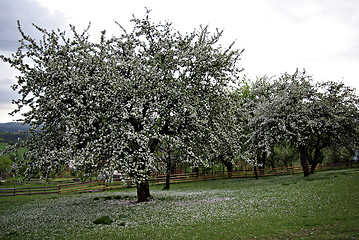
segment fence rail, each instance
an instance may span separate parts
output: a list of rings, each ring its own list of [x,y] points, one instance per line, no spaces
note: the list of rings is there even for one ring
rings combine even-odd
[[[114,181],[111,183],[106,183],[103,181],[94,181],[90,182],[61,184],[54,186],[24,187],[4,188],[0,190],[0,197],[11,196],[45,194],[70,194],[74,193],[97,192],[122,188],[130,186],[135,186],[128,183],[124,184],[123,181]],[[234,178],[252,178],[256,176],[253,169],[237,171],[229,172],[222,171],[218,172],[196,173],[174,174],[170,175],[170,184],[198,181]],[[281,168],[273,168],[259,169],[257,174],[261,177],[295,174],[303,172],[301,167],[283,167]],[[339,163],[321,164],[316,167],[316,171],[333,170],[359,167],[359,162],[341,162]],[[148,180],[150,185],[156,185],[165,184],[166,180],[166,175],[153,175]]]

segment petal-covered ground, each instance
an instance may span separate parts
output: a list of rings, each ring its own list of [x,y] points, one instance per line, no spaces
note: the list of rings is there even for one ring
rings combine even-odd
[[[152,187],[151,192],[155,200],[145,203],[136,203],[136,189],[122,189],[118,191],[77,195],[27,196],[6,197],[0,198],[0,239],[166,239],[329,239],[357,239],[359,231],[359,169],[320,172],[305,178],[301,175],[284,176],[258,179],[230,179],[171,185],[171,190],[162,190],[160,186]],[[106,215],[114,221],[110,225],[95,224],[94,220]]]

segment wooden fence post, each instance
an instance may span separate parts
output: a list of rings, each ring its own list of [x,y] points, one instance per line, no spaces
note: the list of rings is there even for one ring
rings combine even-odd
[[[13,195],[15,198],[16,194],[16,187],[14,187],[13,190]]]
[[[58,185],[58,194],[62,193],[61,192],[61,185]]]

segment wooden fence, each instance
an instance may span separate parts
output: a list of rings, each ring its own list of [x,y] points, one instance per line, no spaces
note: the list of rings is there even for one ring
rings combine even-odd
[[[93,181],[89,182],[61,184],[55,186],[23,187],[6,188],[0,189],[0,197],[5,196],[31,195],[40,194],[69,194],[74,193],[97,192],[135,186],[130,183],[125,183],[122,181],[114,181],[110,183],[106,183],[103,181]],[[255,177],[254,169],[243,170],[230,172],[223,171],[217,172],[209,172],[198,174],[199,173],[172,174],[170,177],[170,184],[198,181],[234,178],[251,178]],[[301,173],[303,172],[301,167],[284,167],[282,168],[273,168],[259,169],[258,172],[259,177],[275,176]],[[354,168],[359,167],[359,162],[341,162],[339,163],[321,164],[317,166],[316,171],[332,170],[339,169]],[[166,175],[154,175],[149,178],[149,184],[154,185],[165,184],[166,180]]]

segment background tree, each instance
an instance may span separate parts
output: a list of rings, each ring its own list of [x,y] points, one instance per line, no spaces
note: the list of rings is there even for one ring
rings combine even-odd
[[[293,164],[297,162],[299,158],[298,151],[294,146],[286,142],[285,142],[280,143],[275,145],[273,150],[268,158],[268,162],[269,164],[272,168],[281,167],[288,167],[293,166]]]
[[[73,170],[89,174],[98,174],[99,178],[111,180],[114,170],[123,170],[137,183],[138,201],[145,201],[151,198],[147,180],[150,173],[160,166],[157,151],[160,144],[167,142],[168,151],[180,150],[184,161],[197,165],[206,163],[207,159],[218,149],[210,142],[217,137],[207,126],[210,121],[218,125],[223,119],[221,111],[216,111],[229,84],[235,80],[240,70],[236,66],[242,51],[230,48],[223,49],[218,42],[223,33],[218,31],[212,34],[204,27],[184,35],[175,31],[170,23],[151,23],[148,11],[144,19],[133,18],[134,28],[129,32],[120,26],[124,32],[119,36],[106,39],[104,30],[99,43],[93,43],[89,41],[88,29],[79,35],[72,25],[73,38],[67,38],[64,32],[46,30],[35,26],[43,35],[43,39],[39,42],[24,33],[19,25],[19,30],[22,35],[21,45],[16,53],[10,58],[0,56],[3,60],[19,70],[18,83],[13,86],[23,97],[15,102],[18,107],[15,112],[22,110],[26,106],[31,109],[24,114],[24,121],[31,126],[30,137],[18,144],[25,146],[29,149],[23,162],[17,161],[18,165],[27,164],[26,174],[30,177],[38,173],[45,178],[68,167]]]
[[[315,168],[323,159],[323,150],[327,147],[332,147],[336,148],[347,144],[353,153],[358,146],[358,127],[357,123],[358,115],[358,98],[353,89],[346,87],[341,83],[328,82],[317,84],[312,84],[312,77],[303,72],[297,71],[292,75],[287,73],[283,74],[278,78],[271,81],[259,82],[253,91],[259,93],[253,102],[252,114],[248,114],[251,118],[248,125],[253,129],[249,135],[251,140],[250,145],[256,150],[265,149],[268,153],[272,153],[270,146],[277,146],[284,143],[288,143],[298,149],[300,160],[305,177],[314,172]],[[311,163],[311,170],[307,165]],[[263,98],[262,102],[257,100]]]
[[[314,116],[312,125],[313,133],[311,137],[311,142],[312,150],[310,162],[311,166],[311,173],[313,173],[317,164],[322,162],[324,156],[323,152],[326,147],[337,151],[341,148],[345,147],[351,156],[351,157],[355,155],[355,151],[359,148],[358,124],[358,120],[359,115],[358,108],[359,99],[354,90],[340,82],[325,82],[318,84],[318,88],[317,97],[313,103],[312,107]]]
[[[255,175],[258,179],[258,168],[263,169],[266,163],[267,158],[276,143],[276,135],[272,134],[273,129],[272,128],[276,126],[272,118],[267,114],[271,112],[271,103],[276,96],[275,91],[272,90],[271,79],[265,76],[249,84],[245,82],[239,95],[237,102],[242,101],[241,107],[242,111],[240,117],[245,130],[245,138],[241,141],[245,149],[245,159],[254,166]]]
[[[213,151],[211,158],[213,160],[213,164],[220,163],[224,165],[227,169],[228,177],[232,177],[234,158],[242,156],[242,151],[243,151],[241,142],[243,135],[243,128],[241,120],[241,105],[237,98],[237,89],[230,88],[220,99],[215,100],[220,103],[216,109],[212,109],[212,116],[207,126],[211,132],[210,140],[210,147]],[[216,116],[220,116],[221,118],[216,118]]]

